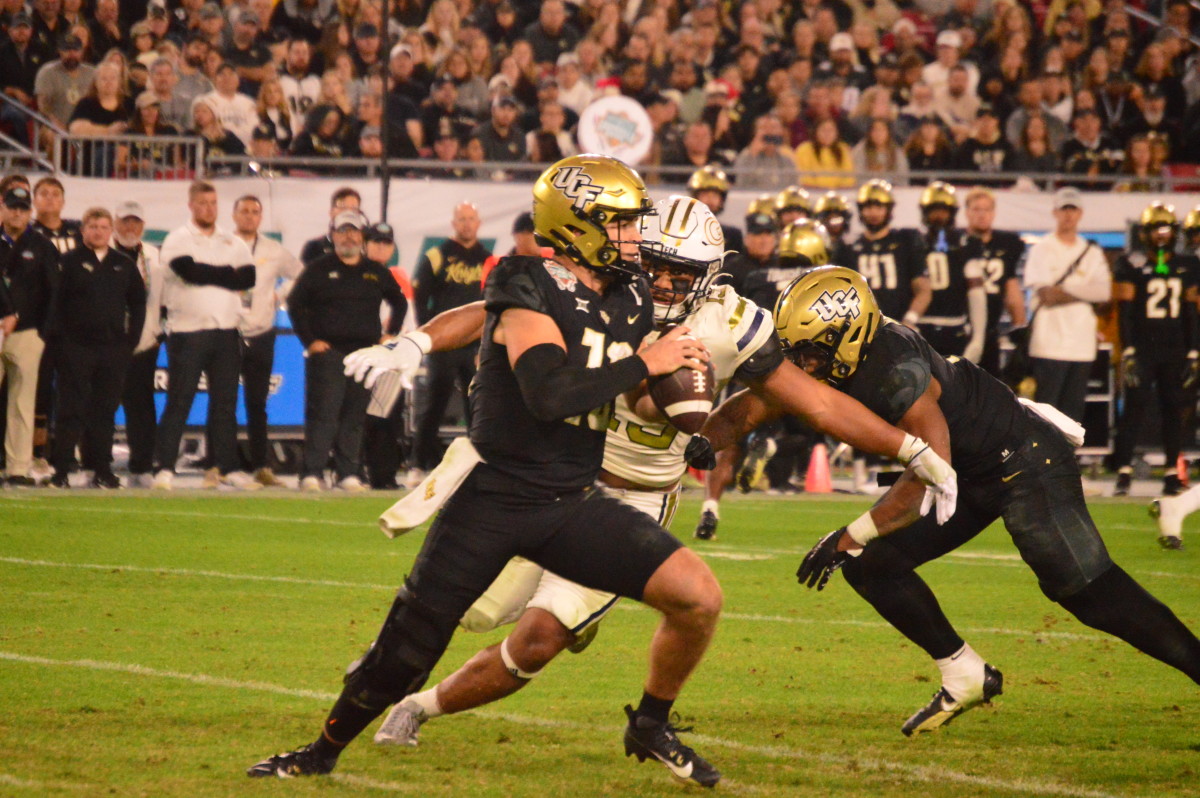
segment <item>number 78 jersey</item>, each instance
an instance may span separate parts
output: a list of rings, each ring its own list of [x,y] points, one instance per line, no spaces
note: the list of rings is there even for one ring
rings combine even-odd
[[[606,471],[643,486],[667,488],[675,484],[686,470],[684,452],[691,437],[665,422],[650,422],[635,415],[622,396],[618,396],[608,429],[603,464]],[[718,394],[733,377],[741,366],[772,338],[774,326],[770,313],[737,294],[729,285],[720,285],[713,288],[697,309],[682,322],[709,350],[716,377]],[[658,332],[652,332],[645,340],[650,343],[657,338]]]
[[[1194,311],[1186,297],[1189,289],[1200,283],[1200,260],[1191,255],[1168,253],[1160,265],[1156,256],[1139,251],[1120,255],[1114,266],[1114,282],[1130,284],[1134,287],[1131,314],[1123,314],[1123,318],[1131,320],[1133,329],[1120,331],[1124,345],[1138,347],[1180,347],[1189,348],[1195,344],[1188,340]]]

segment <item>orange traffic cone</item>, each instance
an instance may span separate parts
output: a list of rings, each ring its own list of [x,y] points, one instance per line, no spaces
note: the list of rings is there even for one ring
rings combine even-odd
[[[1184,487],[1189,487],[1190,482],[1189,475],[1189,464],[1186,458],[1181,454],[1177,456],[1176,469],[1176,474],[1181,483]]]
[[[832,493],[832,488],[829,460],[826,446],[822,443],[817,443],[813,447],[805,478],[805,492],[810,493]]]

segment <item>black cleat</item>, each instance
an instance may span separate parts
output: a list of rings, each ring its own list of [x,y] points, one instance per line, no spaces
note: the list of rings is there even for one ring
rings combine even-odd
[[[1181,550],[1184,548],[1181,536],[1163,535],[1157,539],[1161,547],[1167,550]]]
[[[678,739],[677,732],[690,731],[690,728],[678,728],[669,723],[659,723],[637,714],[628,704],[625,709],[628,719],[624,740],[626,756],[636,756],[639,762],[643,762],[648,758],[653,758],[663,763],[676,779],[686,782],[691,781],[705,787],[714,787],[721,778],[720,772]]]
[[[1132,474],[1128,472],[1120,472],[1117,477],[1116,484],[1114,489],[1113,496],[1127,496],[1130,492],[1132,480]]]
[[[716,532],[719,519],[716,514],[711,511],[703,511],[694,533],[694,537],[701,540],[711,541],[716,539]]]
[[[766,437],[759,437],[750,445],[743,462],[735,477],[735,482],[739,491],[743,493],[749,493],[764,474],[766,467],[777,451],[778,446],[774,439]]]
[[[48,487],[58,489],[66,489],[70,488],[69,477],[65,471],[61,473],[57,473],[50,477],[47,483]]]
[[[110,472],[106,473],[98,473],[95,474],[90,483],[93,488],[111,490],[120,489],[123,487],[119,477]]]
[[[7,485],[20,488],[33,488],[38,486],[37,481],[31,477],[26,475],[13,475],[7,477]]]
[[[909,718],[902,726],[902,733],[910,737],[915,733],[931,732],[949,723],[960,714],[978,705],[989,703],[993,697],[1002,694],[1003,676],[1001,672],[989,664],[985,664],[982,695],[974,699],[960,702],[953,699],[944,687],[939,689],[928,704]]]
[[[1184,486],[1180,478],[1174,474],[1169,474],[1164,477],[1163,492],[1163,496],[1176,496],[1183,492]]]
[[[296,750],[275,755],[248,768],[246,772],[248,776],[257,778],[275,776],[282,778],[289,778],[297,776],[324,775],[332,772],[336,764],[336,758],[322,759],[313,752],[311,744]]]

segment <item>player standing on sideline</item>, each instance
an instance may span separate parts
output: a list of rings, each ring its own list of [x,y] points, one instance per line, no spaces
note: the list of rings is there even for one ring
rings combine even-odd
[[[835,191],[829,191],[815,202],[813,212],[816,219],[824,226],[831,242],[829,253],[830,262],[835,265],[846,265],[854,262],[850,246],[845,240],[851,219],[851,211],[845,199]]]
[[[919,320],[929,307],[932,295],[925,259],[925,247],[917,230],[891,228],[895,201],[890,183],[881,179],[871,179],[858,190],[857,201],[859,218],[865,230],[851,246],[852,262],[845,264],[859,272],[873,291],[883,314],[916,329]]]
[[[967,360],[942,358],[916,333],[883,317],[862,277],[842,268],[817,269],[796,282],[776,306],[776,326],[790,357],[802,367],[933,446],[958,468],[964,491],[954,516],[940,526],[916,513],[924,490],[906,473],[870,511],[821,539],[805,558],[797,574],[801,582],[819,589],[841,568],[851,586],[900,632],[923,649],[939,667],[943,682],[930,703],[911,716],[901,729],[906,734],[931,731],[1001,692],[1003,677],[960,637],[915,569],[965,544],[1001,517],[1023,559],[1037,575],[1042,592],[1085,624],[1115,636],[1200,682],[1200,642],[1173,613],[1112,562],[1086,507],[1074,446],[1082,441],[1083,428],[1050,406],[1020,403],[1009,389]],[[752,396],[742,393],[713,413],[703,431],[716,447],[729,443],[741,432],[780,412]],[[822,298],[836,295],[844,298],[835,309]]]
[[[1026,323],[1024,296],[1017,271],[1025,251],[1025,244],[1016,233],[993,229],[996,203],[994,194],[988,188],[976,187],[968,191],[964,201],[967,229],[963,255],[966,260],[965,272],[981,277],[986,299],[986,319],[983,352],[979,365],[992,376],[1000,378],[1000,322],[1003,312],[1007,310],[1014,328],[1024,327]]]
[[[986,300],[981,275],[967,273],[963,230],[955,225],[958,207],[955,187],[942,181],[932,181],[921,193],[919,202],[922,220],[925,226],[926,264],[932,295],[930,303],[917,326],[922,335],[938,353],[946,357],[961,356],[975,363],[980,361],[983,352],[986,321]]]
[[[849,416],[863,411],[858,405],[809,380],[781,356],[768,313],[724,285],[713,285],[725,253],[719,222],[707,207],[690,197],[670,196],[656,204],[656,215],[645,217],[641,255],[649,275],[657,329],[683,323],[710,352],[718,387],[736,378],[751,389],[805,417],[825,399],[840,400]],[[516,627],[502,643],[486,648],[439,685],[407,697],[393,708],[374,738],[377,743],[417,745],[420,724],[439,715],[461,712],[500,699],[522,688],[565,648],[578,653],[592,641],[599,622],[617,601],[614,595],[581,587],[520,558],[513,560],[460,622],[468,631],[485,632],[516,620]],[[600,483],[602,490],[668,526],[676,508],[686,452],[695,456],[705,445],[668,423],[640,390],[617,398],[613,424],[609,424]],[[791,235],[787,247],[789,262],[824,258],[825,244],[814,221],[792,225],[814,231],[810,236]],[[347,357],[347,370],[366,377],[375,351],[366,351]],[[380,363],[393,364],[411,374],[420,360],[402,350],[399,358],[384,356]],[[464,341],[428,327],[423,328],[439,348]],[[418,520],[405,512],[401,514],[410,524]],[[405,498],[397,507],[414,500]]]
[[[336,190],[331,196],[329,212],[330,223],[342,212],[352,210],[361,212],[361,196],[355,189],[348,187],[343,187]],[[302,264],[306,265],[325,255],[333,254],[335,248],[332,240],[331,229],[326,234],[310,240],[306,242],[301,251],[300,258]]]
[[[692,174],[687,185],[689,194],[703,203],[719,218],[724,212],[730,186],[730,182],[724,171],[717,166],[711,164],[703,167]],[[727,250],[734,252],[745,252],[742,231],[734,226],[723,223],[721,224]]]
[[[1121,358],[1124,399],[1113,454],[1113,465],[1119,470],[1115,495],[1127,495],[1132,481],[1132,461],[1145,407],[1153,389],[1157,389],[1161,415],[1163,451],[1167,470],[1163,485],[1163,496],[1176,496],[1183,488],[1180,478],[1173,472],[1182,447],[1184,409],[1189,391],[1200,379],[1200,334],[1195,303],[1200,275],[1200,263],[1194,255],[1175,252],[1180,226],[1173,207],[1157,200],[1145,208],[1139,217],[1138,234],[1140,245],[1121,255],[1114,266],[1113,298],[1120,303],[1120,334],[1123,348]],[[1180,539],[1176,536],[1164,536],[1164,546]]]
[[[800,186],[793,185],[782,190],[775,196],[774,203],[775,212],[781,228],[785,229],[794,222],[806,220],[813,217],[813,207],[809,193]]]

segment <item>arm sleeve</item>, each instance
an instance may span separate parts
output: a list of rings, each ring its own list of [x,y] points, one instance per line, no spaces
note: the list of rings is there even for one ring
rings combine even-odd
[[[428,322],[431,315],[429,305],[432,292],[434,277],[431,262],[427,254],[422,254],[413,276],[414,302],[418,325]]]
[[[247,290],[254,287],[256,278],[255,269],[252,264],[237,266],[216,266],[192,260],[190,264],[186,264],[180,259],[173,259],[169,264],[171,269],[184,280],[195,285],[215,286],[235,291]]]
[[[288,312],[294,331],[306,350],[315,341],[315,336],[312,325],[309,304],[311,273],[306,270],[296,281],[289,296]]]
[[[390,308],[390,313],[386,331],[390,335],[394,335],[400,332],[408,310],[408,303],[400,289],[398,284],[385,267],[378,267],[379,281],[382,288],[383,298]]]
[[[590,368],[568,365],[567,352],[556,344],[544,343],[532,347],[523,353],[514,365],[513,370],[524,400],[532,415],[540,421],[555,421],[586,413],[611,401],[617,396],[637,386],[648,374],[645,363],[640,357],[631,356],[598,368]]]

